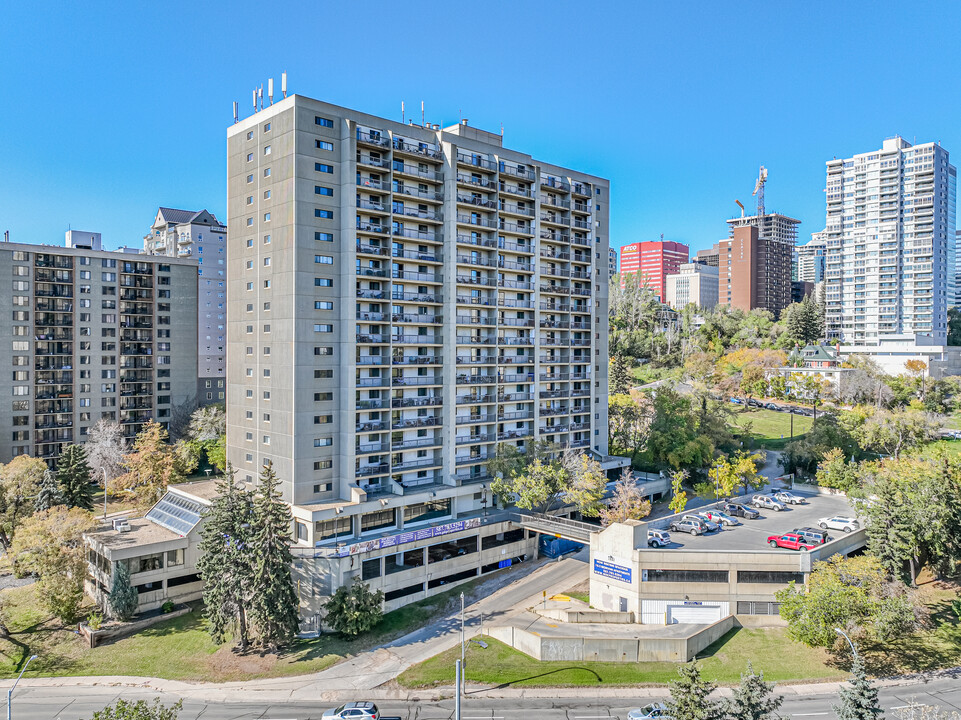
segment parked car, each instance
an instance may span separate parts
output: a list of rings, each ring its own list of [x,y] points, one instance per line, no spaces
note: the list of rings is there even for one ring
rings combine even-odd
[[[380,714],[376,705],[371,702],[349,702],[334,709],[325,711],[321,717],[323,718],[351,720],[378,720]]]
[[[783,503],[792,505],[805,504],[806,500],[804,497],[793,493],[789,491],[779,491],[772,496],[777,500]]]
[[[647,534],[647,540],[648,546],[656,548],[667,546],[672,542],[670,535],[667,531],[655,529],[648,529]]]
[[[796,550],[811,550],[816,546],[796,533],[787,533],[782,535],[769,536],[767,540],[768,544],[774,548],[782,548]]]
[[[790,532],[800,536],[810,542],[817,544],[822,544],[826,543],[828,539],[828,531],[817,528],[803,527],[801,528],[796,528]]]
[[[702,521],[695,519],[680,519],[672,521],[669,527],[671,532],[684,532],[696,536],[708,532],[706,527]]]
[[[653,703],[642,707],[633,709],[628,712],[628,720],[671,720],[667,713],[667,707],[662,703]]]
[[[747,405],[751,407],[761,408],[763,404],[759,401],[752,398],[747,400]]]
[[[757,519],[761,514],[756,510],[743,504],[730,502],[724,504],[722,508],[724,512],[736,517],[743,517],[746,519]]]
[[[860,529],[860,522],[855,518],[844,516],[834,516],[832,517],[821,518],[818,522],[819,528],[826,529],[840,530],[847,533]]]
[[[699,516],[709,521],[722,526],[731,526],[738,525],[741,523],[737,519],[725,513],[718,510],[710,510],[708,511],[698,513]]]
[[[772,496],[760,494],[752,496],[751,504],[756,508],[764,508],[779,511],[785,510],[785,505],[780,502]]]
[[[706,528],[707,532],[714,532],[720,529],[719,524],[712,522],[700,515],[689,514],[682,516],[681,520],[689,520],[701,522]]]
[[[782,410],[782,408],[774,403],[769,403],[764,404],[764,408],[769,410],[778,411]]]

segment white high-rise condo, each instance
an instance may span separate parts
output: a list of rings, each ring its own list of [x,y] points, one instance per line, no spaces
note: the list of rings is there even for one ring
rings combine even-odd
[[[913,146],[900,137],[885,140],[881,149],[827,162],[825,291],[827,336],[844,344],[852,351],[899,358],[919,347],[945,346],[947,324],[946,311],[955,298],[955,230],[956,170],[949,162],[949,152],[934,142]]]
[[[500,442],[523,447],[538,439],[607,459],[608,271],[609,182],[600,178],[546,163],[502,146],[502,137],[467,125],[404,124],[292,95],[233,125],[228,132],[228,456],[242,480],[253,480],[268,460],[283,482],[284,497],[294,506],[297,543],[325,561],[300,570],[319,596],[356,575],[384,590],[390,607],[499,567],[532,551],[531,538],[483,515],[490,498],[486,463]]]
[[[226,292],[226,228],[208,210],[190,211],[160,207],[155,217],[149,234],[144,237],[144,254],[196,259],[198,266],[198,369],[197,402],[203,404],[225,402]]]

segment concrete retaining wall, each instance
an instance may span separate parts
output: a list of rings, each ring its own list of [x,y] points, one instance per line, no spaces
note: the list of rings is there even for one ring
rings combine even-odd
[[[638,638],[596,637],[544,637],[515,626],[501,626],[489,628],[488,635],[538,660],[572,662],[598,661],[607,662],[646,662],[663,661],[685,663],[738,625],[734,616],[728,616],[717,622],[683,637],[652,637]]]
[[[124,623],[113,623],[98,630],[92,630],[85,624],[80,624],[79,628],[80,632],[87,640],[89,647],[93,648],[104,643],[134,634],[155,624],[183,615],[192,611],[191,606],[183,606],[168,613],[155,615],[149,618],[137,621]]]
[[[617,624],[634,623],[635,619],[634,613],[626,612],[592,610],[588,609],[582,610],[558,608],[548,609],[539,609],[535,608],[534,611],[541,616],[569,623],[613,623]]]

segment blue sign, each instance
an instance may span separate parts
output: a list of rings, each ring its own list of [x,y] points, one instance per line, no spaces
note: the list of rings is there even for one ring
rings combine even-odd
[[[512,563],[512,559],[505,559],[507,560],[502,560],[498,562],[498,568],[501,569],[511,567]]]
[[[593,573],[605,578],[615,580],[629,584],[632,580],[632,573],[631,568],[626,567],[598,559],[594,559]]]

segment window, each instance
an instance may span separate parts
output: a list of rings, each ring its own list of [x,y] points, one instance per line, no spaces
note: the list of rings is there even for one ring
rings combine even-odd
[[[314,332],[327,333],[333,333],[333,324],[314,324]]]
[[[333,287],[333,282],[331,278],[314,278],[314,285],[318,287]]]
[[[315,255],[315,263],[324,264],[333,264],[333,260],[332,256],[320,255]]]
[[[320,310],[333,310],[333,302],[327,301],[315,301],[314,308]]]
[[[247,162],[251,162],[253,159],[253,153],[248,153],[246,157]]]
[[[326,196],[330,196],[332,197],[334,193],[332,188],[327,187],[323,186],[315,186],[315,194]]]
[[[271,167],[270,169],[269,167],[264,169],[264,174],[263,172],[264,177],[270,177],[271,175]]]
[[[671,570],[647,569],[647,581],[652,582],[688,582],[693,583],[697,582],[710,583],[729,583],[729,575],[728,571],[715,570]]]
[[[315,148],[324,150],[333,151],[333,143],[317,139],[315,142]]]
[[[321,460],[315,461],[313,465],[313,469],[316,470],[328,469],[332,468],[332,459]]]
[[[740,583],[787,584],[793,581],[800,585],[804,584],[804,577],[803,573],[797,572],[775,571],[747,570],[749,571],[738,571],[736,580]]]
[[[248,174],[246,178],[246,181],[248,184],[253,182],[253,174]]]
[[[322,370],[314,370],[314,378],[317,379],[332,378],[332,370],[328,369]]]
[[[451,501],[449,498],[441,500],[432,501],[410,505],[404,508],[404,520],[405,524],[419,522],[438,518],[449,517],[451,514]]]
[[[271,265],[271,258],[268,256],[263,259],[263,264],[266,268],[267,267]]]
[[[333,128],[334,126],[333,121],[327,118],[319,116],[315,116],[315,124],[324,127]]]
[[[332,347],[314,347],[314,356],[329,356],[333,354]]]
[[[362,561],[362,580],[367,581],[381,576],[381,561],[380,557],[375,559]]]
[[[367,532],[389,528],[396,527],[397,522],[396,517],[396,509],[392,508],[385,509],[362,514],[361,516],[361,532]],[[421,552],[420,548],[417,552]]]
[[[332,165],[327,164],[323,163],[315,163],[315,171],[318,172],[328,173],[332,174],[334,169]]]
[[[264,147],[264,151],[263,153],[266,157],[266,155],[270,155],[272,151],[271,145],[267,145]]]
[[[327,447],[332,445],[332,438],[315,438],[313,444],[314,447]]]
[[[334,215],[332,210],[321,209],[317,208],[319,209],[315,209],[315,218],[333,219]]]
[[[332,415],[321,415],[317,416],[314,416],[314,424],[328,424],[332,422]]]
[[[314,531],[315,541],[320,541],[352,534],[351,517],[340,517],[324,521],[316,521]]]
[[[269,122],[265,124],[263,130],[265,132],[269,132],[271,129],[271,122],[270,124]]]
[[[271,242],[271,234],[270,236],[269,234],[264,236],[263,241],[264,244],[270,244]]]
[[[270,212],[266,212],[265,214],[264,212],[264,220],[265,222],[269,222],[271,219],[271,214]]]
[[[333,234],[331,233],[319,232],[315,232],[315,241],[333,242]]]
[[[318,392],[314,394],[314,401],[332,401],[332,392]]]

